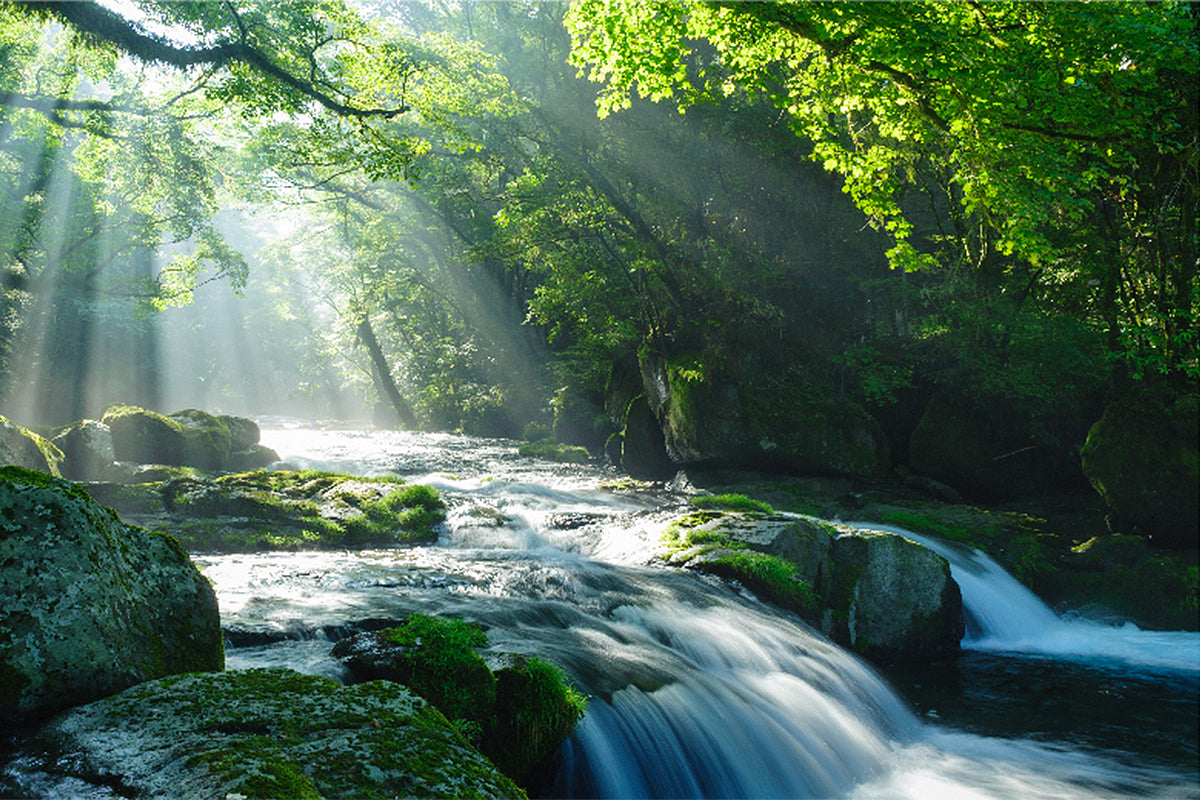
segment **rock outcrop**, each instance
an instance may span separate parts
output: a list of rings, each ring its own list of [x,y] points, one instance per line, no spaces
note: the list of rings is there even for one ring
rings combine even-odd
[[[1153,544],[1184,549],[1196,549],[1200,543],[1200,514],[1198,464],[1198,403],[1195,394],[1177,399],[1167,407],[1155,397],[1144,396],[1127,398],[1113,403],[1090,431],[1081,455],[1083,472],[1118,517],[1117,524],[1149,536]]]
[[[668,563],[709,572],[741,583],[767,600],[796,612],[839,643],[875,660],[917,660],[935,658],[956,653],[964,631],[961,595],[945,559],[921,545],[894,534],[859,530],[806,517],[701,510],[681,518],[667,529]]]
[[[59,464],[63,457],[62,452],[54,445],[42,437],[0,416],[0,465],[14,465],[54,475],[60,475]]]
[[[217,602],[212,588],[172,538],[126,525],[73,484],[36,472],[12,466],[0,468],[0,599],[0,721],[37,716],[113,694],[134,684],[174,673],[222,669],[224,659]]]
[[[338,798],[387,797],[524,797],[524,793],[468,744],[438,710],[400,685],[380,681],[345,687],[329,679],[281,670],[251,670],[170,677],[136,686],[119,695],[72,710],[41,730],[38,737],[57,758],[49,770],[86,781],[102,778],[141,798],[201,799],[242,796],[248,798],[311,797]]]

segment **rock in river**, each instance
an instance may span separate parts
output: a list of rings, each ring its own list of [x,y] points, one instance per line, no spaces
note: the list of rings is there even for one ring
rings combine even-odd
[[[49,770],[88,781],[100,780],[141,798],[217,798],[239,796],[250,798],[482,797],[524,797],[524,793],[473,749],[435,708],[400,685],[379,681],[344,687],[331,680],[283,670],[250,670],[169,677],[137,686],[121,694],[70,711],[41,730],[38,738],[57,758]]]
[[[70,482],[11,465],[0,471],[0,721],[38,716],[109,695],[140,682],[175,673],[222,669],[224,657],[215,592],[173,538],[129,526]]]

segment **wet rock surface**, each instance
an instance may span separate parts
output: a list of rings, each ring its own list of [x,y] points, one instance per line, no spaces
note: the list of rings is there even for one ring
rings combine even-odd
[[[49,770],[84,782],[117,787],[117,793],[145,798],[296,797],[356,798],[367,797],[521,797],[524,793],[475,751],[435,708],[399,684],[379,681],[344,687],[328,679],[275,669],[175,676],[139,685],[116,696],[71,710],[38,732],[38,743],[50,753]]]
[[[222,669],[223,653],[218,610],[214,590],[173,539],[125,524],[69,482],[12,466],[0,468],[0,596],[4,602],[0,621],[0,720],[34,717],[112,694],[139,682],[175,673]]]

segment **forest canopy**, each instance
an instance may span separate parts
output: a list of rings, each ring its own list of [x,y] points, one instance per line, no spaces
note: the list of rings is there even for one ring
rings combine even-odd
[[[15,416],[56,424],[95,414],[109,401],[232,405],[232,410],[340,415],[377,404],[398,424],[516,435],[530,422],[595,448],[624,428],[636,398],[651,393],[655,369],[674,387],[804,382],[806,402],[859,405],[882,423],[898,459],[928,400],[947,394],[1019,420],[1041,444],[1071,451],[1111,394],[1149,386],[1194,393],[1197,376],[1197,6],[1186,3],[465,2],[14,2],[0,7],[0,148],[3,404]]]

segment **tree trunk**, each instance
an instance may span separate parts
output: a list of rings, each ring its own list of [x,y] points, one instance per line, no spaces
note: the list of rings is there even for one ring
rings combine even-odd
[[[375,335],[368,315],[362,314],[357,327],[357,336],[367,349],[371,359],[376,385],[379,390],[388,400],[395,411],[402,425],[408,428],[416,428],[415,415],[409,403],[404,399],[392,377],[390,367]]]

